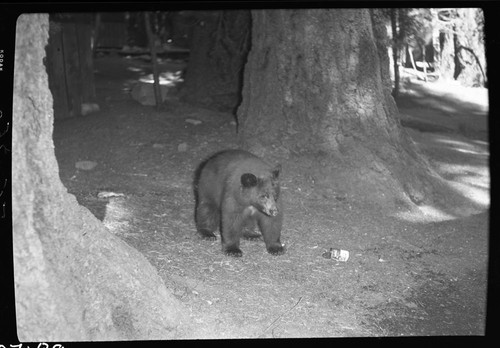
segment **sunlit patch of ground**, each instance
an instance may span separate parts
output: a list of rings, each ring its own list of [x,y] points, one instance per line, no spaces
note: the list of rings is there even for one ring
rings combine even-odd
[[[443,178],[446,185],[452,190],[470,202],[470,206],[454,213],[445,212],[436,207],[426,205],[415,208],[411,211],[397,213],[397,217],[410,221],[443,221],[478,213],[488,208],[490,204],[490,185],[488,131],[488,113],[489,109],[488,90],[483,88],[469,88],[461,86],[457,83],[438,81],[431,83],[414,80],[404,82],[398,104],[401,115],[401,121],[421,152],[428,158],[434,170]],[[450,196],[450,201],[455,198]]]
[[[419,148],[428,158],[434,170],[443,178],[443,182],[454,192],[470,202],[470,206],[464,207],[452,214],[442,211],[437,207],[426,205],[415,207],[409,212],[398,212],[395,216],[410,221],[443,221],[478,213],[490,207],[490,179],[488,146],[483,143],[479,143],[458,135],[429,133],[423,133],[409,129],[409,132]],[[442,198],[453,200],[455,196]]]
[[[463,104],[466,103],[480,111],[488,112],[489,100],[488,89],[482,88],[475,88],[465,87],[454,81],[438,81],[430,83],[425,83],[422,81],[412,80],[413,94],[432,95],[450,101]],[[418,85],[418,89],[414,87]]]

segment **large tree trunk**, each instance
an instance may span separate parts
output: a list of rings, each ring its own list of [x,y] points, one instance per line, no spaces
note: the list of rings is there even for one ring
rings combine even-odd
[[[260,154],[274,148],[287,156],[291,153],[310,160],[308,169],[318,188],[324,190],[324,186],[341,188],[383,204],[404,200],[421,203],[427,195],[429,171],[425,160],[418,154],[414,145],[400,124],[396,105],[392,97],[385,29],[378,10],[356,9],[343,9],[315,10],[253,10],[252,46],[245,69],[243,101],[238,111],[238,124],[242,146]]]
[[[454,34],[453,32],[453,37],[454,57],[454,67],[453,80],[457,80],[464,67],[461,62],[459,52],[460,43],[458,38],[456,26],[453,27]]]
[[[156,271],[140,253],[109,233],[88,210],[78,205],[75,197],[67,193],[59,178],[52,137],[53,110],[43,59],[48,36],[48,15],[21,15],[17,22],[15,57],[13,114],[13,152],[12,170],[13,238],[16,310],[18,337],[22,341],[124,340],[131,339],[162,339],[175,337],[177,328],[188,320],[182,305],[168,292]]]
[[[182,98],[188,102],[202,104],[208,106],[214,106],[222,110],[234,110],[240,101],[239,97],[242,83],[244,61],[248,52],[250,41],[250,12],[246,10],[231,11],[219,11],[201,12],[196,14],[197,22],[193,29],[190,48],[190,54],[185,81],[182,93]]]

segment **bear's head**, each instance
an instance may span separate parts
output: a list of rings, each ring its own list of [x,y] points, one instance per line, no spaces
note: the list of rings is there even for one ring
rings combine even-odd
[[[244,173],[241,177],[242,193],[244,197],[246,197],[250,205],[254,207],[261,212],[269,216],[273,217],[278,215],[279,211],[277,203],[280,195],[279,175],[281,170],[281,165],[278,164],[269,174],[262,177],[259,177],[251,173]]]

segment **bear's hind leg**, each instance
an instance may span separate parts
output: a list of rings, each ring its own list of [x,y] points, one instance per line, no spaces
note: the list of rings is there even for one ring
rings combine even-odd
[[[212,204],[204,202],[200,202],[196,209],[196,222],[197,230],[200,235],[203,239],[210,240],[217,240],[214,231],[219,227],[220,221],[220,215],[218,209]]]

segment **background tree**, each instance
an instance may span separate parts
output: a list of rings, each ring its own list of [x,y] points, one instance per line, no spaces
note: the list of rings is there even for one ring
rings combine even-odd
[[[401,31],[399,27],[399,9],[392,8],[388,10],[391,24],[392,42],[392,47],[391,45],[392,53],[392,59],[394,75],[394,81],[393,96],[398,98],[400,87],[400,72],[399,68],[400,56],[400,52],[402,44],[401,36]]]
[[[406,56],[408,57],[407,61],[413,69],[417,76],[427,82],[427,63],[433,61],[434,52],[432,52],[433,24],[433,20],[431,10],[427,8],[408,8],[406,9],[398,9],[399,29],[399,39],[404,45]],[[417,68],[417,58],[421,62],[422,70],[421,74]],[[428,46],[431,50],[426,50]]]
[[[197,103],[209,106],[217,105],[221,110],[233,110],[240,101],[239,97],[241,89],[243,68],[250,44],[250,12],[246,10],[229,10],[225,11],[215,11],[197,12],[193,15],[196,20],[192,32],[189,60],[182,95],[184,100],[193,103]]]
[[[415,72],[418,72],[416,64],[416,58],[420,59],[422,67],[422,74],[416,74],[424,80],[427,81],[427,62],[433,61],[432,43],[434,26],[431,10],[427,8],[411,8],[409,9],[399,9],[400,29],[400,36],[406,47],[406,51],[409,58],[408,60]],[[427,47],[431,48],[428,53]]]
[[[332,189],[345,189],[364,197],[369,201],[390,204],[403,201],[421,203],[431,198],[431,191],[441,185],[424,159],[418,154],[413,143],[399,122],[398,111],[391,93],[386,31],[382,13],[378,10],[356,9],[307,10],[252,10],[252,46],[245,69],[243,99],[238,111],[238,127],[242,146],[269,157],[294,157],[305,163],[303,174],[312,177],[315,185],[322,193]]]
[[[466,86],[487,86],[486,65],[484,43],[484,15],[482,9],[478,8],[467,8],[451,9],[443,8],[433,10],[435,21],[436,30],[439,31],[439,65],[441,77],[446,80],[457,80]]]
[[[391,46],[394,75],[394,83],[393,96],[398,97],[400,88],[400,73],[399,66],[406,62],[413,68],[413,72],[420,78],[427,81],[427,70],[428,62],[434,62],[433,37],[434,29],[432,13],[430,9],[394,8],[383,10],[390,22],[391,26],[392,45]],[[416,59],[422,62],[422,74],[417,68]]]
[[[125,20],[127,28],[128,45],[135,46],[148,47],[148,34],[146,29],[144,13],[140,12],[125,12]],[[178,12],[162,11],[155,11],[149,13],[150,28],[157,36],[159,43],[166,43],[173,37],[174,31],[174,19]]]
[[[74,197],[68,193],[59,178],[52,137],[53,112],[52,101],[43,60],[48,37],[48,15],[21,15],[17,22],[15,54],[12,149],[12,200],[14,267],[17,330],[19,341],[121,340],[136,339],[162,339],[175,337],[177,328],[189,322],[184,308],[166,288],[163,282],[149,262],[136,250],[107,231],[99,221],[85,208],[79,205]]]
[[[419,61],[431,62],[434,69],[434,74],[445,80],[458,80],[463,86],[486,86],[487,84],[484,44],[484,16],[482,10],[478,8],[465,8],[459,9],[441,8],[437,9],[415,8],[400,8],[384,10],[391,25],[393,63],[394,67],[394,88],[393,95],[397,97],[399,90],[399,66],[412,67],[417,75],[423,79],[427,80],[427,64],[423,63],[421,72],[416,70]],[[405,54],[401,54],[402,49],[406,50]]]

